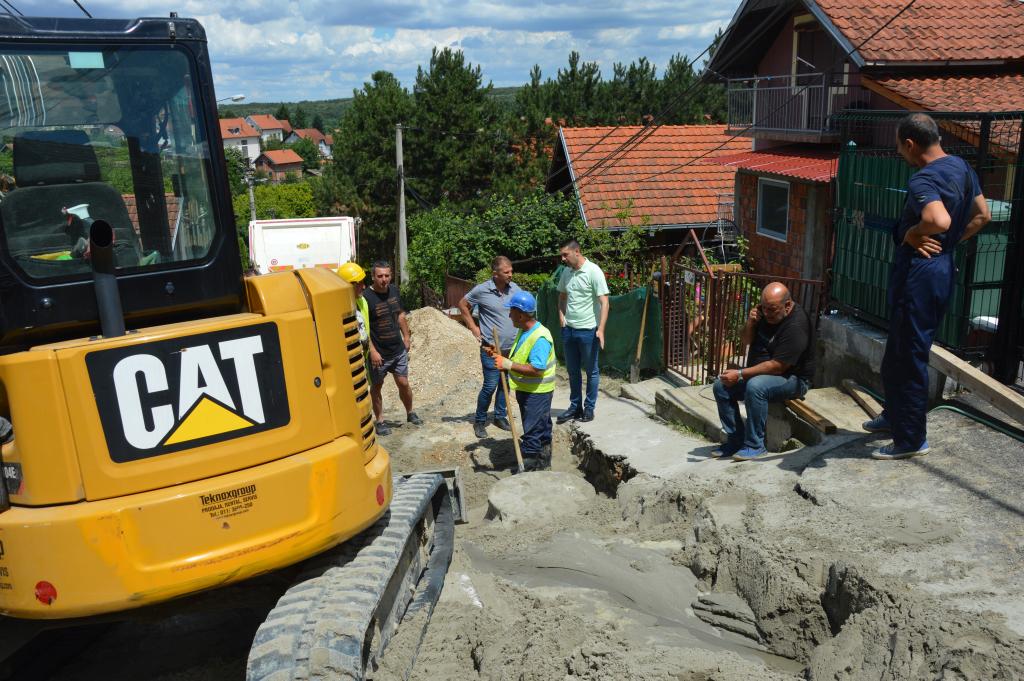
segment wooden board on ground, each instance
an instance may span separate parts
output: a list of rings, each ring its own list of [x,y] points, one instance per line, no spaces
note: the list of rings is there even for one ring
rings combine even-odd
[[[977,397],[1017,422],[1024,422],[1024,398],[1011,389],[941,347],[932,346],[929,362],[930,366],[968,389]]]
[[[843,379],[842,384],[843,388],[865,411],[871,419],[877,418],[882,412],[882,406],[868,393],[858,384],[850,379]]]
[[[796,415],[810,424],[816,429],[825,434],[834,434],[837,430],[836,425],[831,421],[817,412],[802,400],[786,400],[786,406],[796,414]]]

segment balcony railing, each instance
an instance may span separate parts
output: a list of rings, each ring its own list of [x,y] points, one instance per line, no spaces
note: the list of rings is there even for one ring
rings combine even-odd
[[[869,108],[869,93],[859,85],[859,78],[852,74],[811,73],[785,76],[765,76],[728,80],[728,126],[731,132],[743,132],[752,136],[758,133],[774,133],[784,137],[819,139],[831,136],[830,117],[834,114],[850,108]]]

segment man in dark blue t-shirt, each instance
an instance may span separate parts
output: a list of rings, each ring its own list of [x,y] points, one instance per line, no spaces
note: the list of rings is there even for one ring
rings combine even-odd
[[[938,126],[930,116],[917,112],[903,118],[898,125],[897,149],[908,163],[920,169],[909,181],[907,199],[900,221],[894,226],[893,237],[897,247],[887,292],[890,315],[889,332],[881,369],[886,402],[883,414],[863,424],[868,432],[892,432],[893,443],[875,450],[871,456],[883,460],[900,459],[927,454],[926,423],[929,354],[934,335],[944,315],[955,281],[954,250],[959,243],[975,235],[991,218],[976,172],[961,158],[945,154],[941,146]]]

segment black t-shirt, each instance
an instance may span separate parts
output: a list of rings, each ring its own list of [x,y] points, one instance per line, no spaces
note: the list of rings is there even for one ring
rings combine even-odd
[[[800,305],[795,305],[792,311],[779,324],[773,325],[769,324],[763,319],[758,322],[748,355],[747,366],[752,366],[768,360],[777,360],[790,366],[783,375],[787,377],[794,375],[809,383],[812,381],[815,368],[815,341],[809,317]]]
[[[387,292],[382,295],[369,286],[364,290],[362,295],[367,300],[369,317],[370,335],[373,344],[377,351],[385,358],[390,358],[399,355],[405,348],[404,341],[398,321],[399,315],[402,311],[398,289],[394,285],[390,285]]]

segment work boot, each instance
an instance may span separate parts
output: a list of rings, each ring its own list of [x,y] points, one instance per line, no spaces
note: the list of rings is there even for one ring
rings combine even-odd
[[[523,457],[523,467],[526,472],[541,470],[541,460],[537,457],[524,454]]]
[[[474,433],[477,438],[483,439],[488,436],[486,429],[486,423],[482,421],[475,421],[473,427]]]
[[[389,426],[388,427],[384,421],[379,421],[375,423],[375,430],[377,435],[383,437],[391,434],[391,430]]]
[[[496,417],[493,422],[496,427],[504,431],[511,431],[511,427],[510,423],[508,419],[503,417]]]
[[[552,454],[552,445],[549,443],[543,445],[539,457],[539,466],[538,470],[548,470],[551,468]]]
[[[579,410],[566,410],[560,415],[556,418],[556,423],[560,425],[579,418],[581,414],[580,414]]]
[[[422,419],[413,411],[407,413],[407,422],[408,422],[416,426],[424,425]]]
[[[595,417],[593,410],[584,410],[582,414],[577,418],[582,422],[589,422],[593,421]]]

